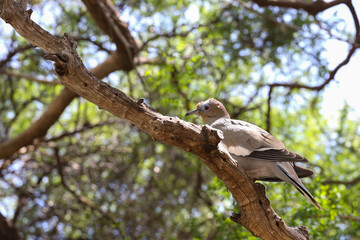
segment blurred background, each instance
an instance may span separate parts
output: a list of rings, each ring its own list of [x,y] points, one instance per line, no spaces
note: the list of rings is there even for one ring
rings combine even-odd
[[[308,9],[273,6],[267,0],[262,7],[254,1],[185,1],[159,0],[141,1],[92,1],[111,6],[126,25],[122,30],[129,43],[122,45],[107,31],[120,24],[103,21],[104,17],[97,18],[91,1],[38,0],[30,2],[29,7],[33,9],[32,20],[51,33],[60,36],[67,33],[78,42],[77,50],[87,68],[95,70],[114,52],[134,61],[129,65],[120,61],[113,71],[107,72],[102,80],[135,99],[144,98],[150,106],[165,115],[175,116],[202,125],[201,118],[183,116],[199,101],[213,97],[223,102],[232,117],[253,123],[267,130],[284,142],[287,148],[311,160],[307,166],[316,173],[303,181],[324,210],[319,211],[305,200],[293,187],[285,183],[265,183],[272,208],[291,226],[305,225],[309,229],[310,239],[360,239],[360,175],[359,171],[360,121],[360,54],[359,15],[360,3],[355,1],[314,12]],[[70,95],[53,73],[53,63],[42,58],[43,52],[18,35],[4,20],[0,21],[0,214],[12,224],[22,239],[256,239],[249,231],[228,219],[232,212],[238,212],[238,207],[224,185],[197,157],[178,148],[154,141],[150,136],[123,120],[115,117],[82,98]],[[38,121],[40,127],[34,130],[34,124]],[[300,2],[311,4],[316,2],[296,0]],[[106,11],[98,7],[97,12]]]

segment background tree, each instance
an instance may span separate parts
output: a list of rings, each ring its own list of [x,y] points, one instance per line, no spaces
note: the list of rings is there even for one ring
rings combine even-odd
[[[251,238],[251,232],[228,219],[231,212],[237,212],[237,205],[230,193],[234,194],[234,189],[228,187],[231,181],[240,182],[241,178],[233,180],[215,178],[229,169],[225,159],[224,169],[216,171],[216,163],[207,162],[206,150],[195,150],[201,147],[181,142],[181,133],[171,129],[165,133],[139,118],[129,119],[140,110],[148,114],[155,114],[140,100],[137,107],[123,109],[125,97],[115,90],[98,83],[81,68],[74,70],[63,62],[77,60],[66,53],[73,51],[74,43],[70,38],[77,42],[76,50],[85,65],[93,75],[137,100],[142,98],[155,110],[165,115],[182,117],[199,100],[215,97],[224,103],[233,118],[241,118],[268,129],[291,149],[307,157],[316,173],[313,178],[303,181],[325,210],[319,211],[302,199],[296,191],[286,184],[266,184],[268,197],[272,206],[288,225],[306,225],[311,239],[355,239],[359,237],[359,175],[357,171],[360,141],[358,122],[347,119],[350,109],[345,106],[335,127],[320,115],[321,92],[336,76],[337,71],[348,62],[360,45],[359,21],[351,1],[312,2],[294,1],[231,1],[227,2],[207,1],[127,1],[119,2],[82,0],[84,1],[31,1],[32,12],[12,1],[0,1],[1,36],[0,95],[1,99],[0,146],[3,215],[8,219],[0,225],[16,226],[19,234],[26,239],[164,238],[183,239],[189,238],[214,239]],[[330,38],[340,39],[350,44],[347,59],[339,59],[339,65],[333,69],[327,69],[323,43]],[[329,19],[318,18],[320,12],[339,4],[345,4],[354,20],[355,35],[341,28],[341,20],[335,16]],[[156,115],[171,127],[183,124],[174,118],[166,118]],[[258,231],[253,234],[270,239],[273,233],[271,229],[261,235]],[[18,235],[11,230],[4,233],[9,239],[17,239]],[[159,143],[155,138],[197,154],[190,154],[179,148]],[[25,18],[29,16],[49,33],[43,31]],[[130,121],[135,126],[100,109],[105,109]],[[44,44],[44,39],[51,39],[51,34],[58,36],[54,42]],[[243,216],[238,219],[235,214],[232,220],[241,221],[254,216]],[[80,97],[76,93],[94,102],[98,101],[97,106]],[[199,161],[197,156],[201,157],[212,171]],[[29,26],[37,30],[28,34]],[[55,61],[55,75],[51,61]],[[202,124],[195,117],[192,122]],[[254,189],[261,189],[260,185],[254,185]],[[210,137],[209,143],[217,142]],[[70,37],[61,37],[66,32]]]

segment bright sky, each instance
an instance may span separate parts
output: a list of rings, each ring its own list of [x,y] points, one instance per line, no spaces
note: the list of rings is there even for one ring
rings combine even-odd
[[[356,119],[360,120],[360,51],[357,50],[347,65],[341,68],[335,76],[335,80],[330,83],[330,85],[325,88],[322,113],[328,118],[336,118],[338,115],[338,111],[343,107],[345,102],[352,108],[354,109],[349,116],[352,120]],[[342,61],[346,58],[349,48],[349,44],[334,40],[329,40],[325,46],[327,50],[326,56],[329,62],[329,69],[333,69]],[[327,18],[333,15],[336,10],[338,15],[345,20],[344,26],[347,31],[355,32],[353,19],[348,9],[345,5],[341,5],[328,10],[322,15],[323,18]],[[360,12],[360,1],[356,0],[353,3],[359,18]]]
[[[352,57],[349,63],[338,71],[334,79],[323,91],[324,101],[323,99],[321,112],[327,119],[328,117],[330,123],[336,122],[339,114],[339,111],[346,103],[354,110],[350,112],[349,117],[353,120],[360,119],[360,52],[358,49]],[[330,40],[325,43],[325,47],[327,51],[324,55],[329,62],[328,69],[332,70],[341,62],[346,58],[349,50],[349,44],[347,43],[336,40]],[[338,17],[344,20],[342,27],[348,32],[355,33],[354,21],[350,12],[346,6],[343,4],[329,9],[317,16],[324,19],[330,19],[336,12]],[[197,22],[199,18],[199,10],[195,4],[191,4],[185,13],[185,17],[189,19],[192,22]],[[353,3],[359,18],[360,16],[360,0],[354,0]]]

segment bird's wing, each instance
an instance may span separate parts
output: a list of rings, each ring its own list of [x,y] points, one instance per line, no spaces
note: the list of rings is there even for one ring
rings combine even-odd
[[[247,122],[239,120],[225,119],[219,119],[212,124],[211,126],[220,130],[223,131],[224,135],[223,143],[230,153],[239,156],[243,156],[251,158],[265,160],[281,162],[281,161],[294,162],[308,162],[307,159],[286,149],[283,143],[266,131],[257,126]]]
[[[256,151],[254,151],[250,154],[244,157],[246,157],[259,159],[266,160],[280,162],[308,162],[308,160],[300,155],[299,155],[284,148],[285,149],[272,149],[261,151],[254,150]]]
[[[299,166],[294,163],[292,163],[295,171],[299,178],[303,178],[312,176],[314,173],[313,171],[307,168]]]
[[[313,175],[314,172],[312,170],[302,167],[299,166],[292,162],[290,164],[292,165],[298,177],[301,178],[309,177],[309,176]],[[283,180],[275,176],[270,177],[258,178],[256,179],[258,180],[272,182],[279,182],[283,181]]]

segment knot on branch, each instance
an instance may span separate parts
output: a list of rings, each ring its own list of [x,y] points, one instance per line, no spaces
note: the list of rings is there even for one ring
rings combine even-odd
[[[230,220],[236,223],[239,223],[240,222],[241,214],[242,213],[236,213],[234,211],[230,217]]]
[[[149,110],[154,111],[152,112],[158,113],[158,111],[153,108],[149,105],[147,103],[145,98],[140,98],[136,103],[140,108],[144,108],[144,107],[148,109]]]
[[[207,144],[206,144],[208,148],[207,151],[210,152],[214,150],[217,150],[217,147],[220,141],[224,138],[223,135],[222,131],[211,127],[208,125],[203,125],[201,130],[201,134],[203,135],[205,139]]]
[[[77,46],[77,42],[73,39],[66,33],[65,33],[63,37],[64,40],[69,43],[70,46],[73,51],[76,51]]]
[[[298,230],[299,234],[303,236],[307,239],[309,239],[309,234],[308,230],[306,226],[301,225],[297,227],[297,232]]]
[[[33,12],[33,10],[31,9],[29,9],[25,11],[26,17],[28,19],[30,19],[31,15]]]
[[[145,99],[144,98],[140,98],[137,102],[138,106],[139,105],[145,102]]]
[[[266,210],[270,209],[271,208],[269,199],[266,196],[266,189],[265,185],[262,184],[258,182],[254,184],[255,191],[256,191],[259,197],[259,204]]]
[[[5,8],[4,10],[0,1],[0,7],[1,5],[0,12],[1,17],[6,23],[10,23],[10,22],[13,17],[13,12],[9,9]]]
[[[52,54],[48,53],[44,55],[44,59],[53,61],[55,62],[54,67],[55,67],[55,71],[59,76],[63,76],[68,74],[69,72],[68,65],[69,57],[67,54],[63,53],[58,53]]]

